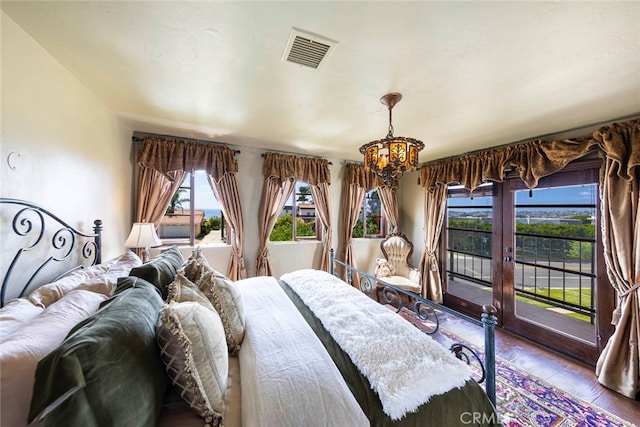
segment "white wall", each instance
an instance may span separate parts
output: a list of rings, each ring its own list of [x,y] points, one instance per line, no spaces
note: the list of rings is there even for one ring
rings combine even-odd
[[[134,170],[132,135],[134,130],[121,120],[92,93],[6,15],[2,13],[2,34],[1,103],[2,135],[0,151],[0,196],[23,199],[40,204],[77,227],[88,229],[96,217],[104,221],[104,258],[108,259],[122,252],[133,216]],[[245,233],[244,258],[249,278],[254,275],[259,233],[257,218],[262,190],[264,150],[242,147],[231,147],[239,150],[239,191],[243,208]],[[322,249],[320,241],[295,243],[278,242],[270,244],[270,259],[275,277],[297,268],[319,268]],[[331,205],[333,228],[333,246],[339,254],[341,222],[339,209],[344,162],[330,158],[331,164]],[[372,272],[375,266],[374,259],[382,255],[379,248],[380,239],[356,239],[354,243],[359,268]],[[202,248],[213,268],[225,272],[231,255],[230,246],[219,245]],[[15,171],[7,165],[7,158],[10,154]],[[183,247],[182,252],[187,258],[192,249]],[[157,253],[160,249],[151,249],[151,255]]]
[[[130,227],[132,168],[131,131],[92,93],[53,58],[3,12],[1,18],[1,97],[0,196],[27,200],[40,204],[73,225],[87,231],[91,227],[94,219],[101,218],[104,223],[103,253],[106,260],[124,251],[123,243]],[[7,162],[10,155],[12,168]]]

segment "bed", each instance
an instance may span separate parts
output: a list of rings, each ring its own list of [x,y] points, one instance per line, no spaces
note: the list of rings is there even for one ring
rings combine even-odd
[[[100,244],[101,223],[92,233],[82,233],[33,203],[0,198],[2,246],[2,288],[0,370],[2,425],[188,426],[193,425],[258,426],[386,426],[454,425],[478,419],[477,425],[499,425],[492,398],[490,378],[484,391],[468,366],[405,319],[331,273],[311,269],[294,271],[279,277],[255,277],[233,282],[210,267],[198,248],[185,259],[179,249],[172,246],[144,264],[131,251],[102,262]],[[433,306],[418,298],[410,305],[422,317]],[[485,359],[490,363],[483,376],[492,377],[491,350]],[[461,358],[469,360],[465,347],[457,347]],[[487,313],[488,335],[492,336],[491,313]],[[384,295],[399,295],[393,287],[385,288]]]

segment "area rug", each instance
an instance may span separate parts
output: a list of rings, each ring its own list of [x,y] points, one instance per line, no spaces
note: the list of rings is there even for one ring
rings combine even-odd
[[[631,427],[636,426],[590,403],[569,394],[553,386],[532,374],[519,368],[508,362],[497,357],[496,364],[496,393],[497,407],[502,425],[510,427],[584,427],[588,426],[601,427],[610,426]],[[447,337],[442,343],[447,346],[456,341],[476,350],[475,346],[461,339],[454,334],[441,328],[439,332]],[[403,314],[415,320],[415,315],[410,311],[403,308]],[[479,373],[479,367],[475,367]]]

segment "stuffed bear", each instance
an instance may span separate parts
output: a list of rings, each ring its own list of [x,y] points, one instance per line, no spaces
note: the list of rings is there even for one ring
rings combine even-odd
[[[374,273],[375,277],[385,277],[390,276],[394,274],[395,270],[394,266],[384,258],[376,258],[376,267]]]

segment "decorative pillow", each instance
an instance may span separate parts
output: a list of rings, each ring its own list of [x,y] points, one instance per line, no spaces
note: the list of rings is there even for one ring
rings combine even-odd
[[[4,341],[0,349],[0,410],[3,426],[28,426],[27,417],[33,391],[34,376],[38,362],[48,354],[56,349],[73,327],[96,311],[101,303],[106,299],[105,295],[83,290],[75,290],[68,293],[62,298],[41,311],[40,315],[19,328]]]
[[[16,330],[21,326],[37,316],[43,311],[43,307],[35,305],[28,300],[28,298],[15,298],[8,302],[4,307],[0,308],[0,343],[2,342]]]
[[[388,262],[385,258],[376,258],[376,267],[374,273],[375,277],[387,277],[392,275],[395,273],[395,269],[392,263]]]
[[[211,303],[197,285],[185,277],[183,270],[179,270],[173,282],[168,286],[167,291],[168,292],[166,302],[195,302],[199,303],[208,309],[214,311],[215,310]]]
[[[167,287],[173,280],[178,270],[184,262],[184,258],[177,246],[174,246],[162,252],[152,259],[138,267],[132,269],[129,275],[141,278],[155,285],[160,291],[164,299],[167,295]]]
[[[223,326],[219,315],[196,302],[184,302],[164,304],[159,317],[156,333],[161,356],[172,383],[177,391],[185,401],[203,417],[207,426],[217,426],[222,425],[224,411],[228,372],[228,353]]]
[[[155,286],[140,279],[135,279],[135,286],[126,290],[106,301],[98,311],[74,327],[59,347],[38,363],[28,421],[40,420],[40,426],[154,426],[158,424],[162,402],[167,387],[167,379],[156,341],[155,330],[159,312],[163,302]]]
[[[29,296],[29,300],[34,304],[44,308],[63,297],[67,293],[75,289],[83,289],[103,294],[109,296],[113,294],[119,277],[128,275],[131,269],[142,264],[141,259],[130,250],[124,254],[114,258],[104,263],[76,270],[56,281],[42,286],[32,292]]]
[[[206,258],[202,253],[201,249],[198,245],[193,251],[191,255],[185,263],[182,268],[186,277],[192,282],[197,283],[204,274],[208,272],[211,268]]]
[[[234,282],[210,267],[208,271],[202,276],[197,284],[199,288],[210,301],[222,320],[224,327],[228,349],[231,355],[237,356],[242,342],[244,338],[245,324],[245,316],[241,296]]]

